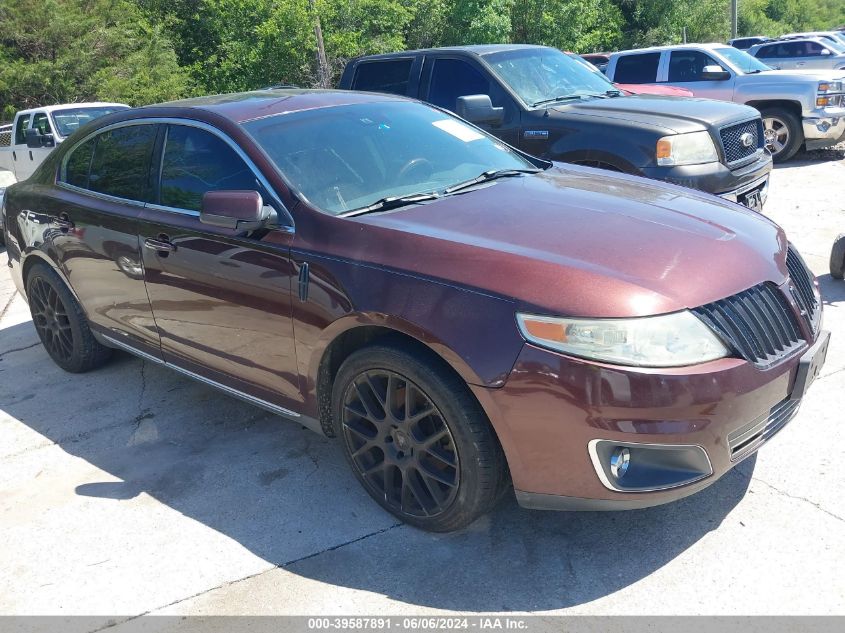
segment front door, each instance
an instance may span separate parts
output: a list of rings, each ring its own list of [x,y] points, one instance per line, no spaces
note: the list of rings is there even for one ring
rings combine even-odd
[[[732,72],[724,67],[712,57],[700,51],[694,50],[676,50],[671,52],[668,67],[668,84],[689,89],[698,97],[728,101],[732,101],[735,78]],[[716,81],[702,79],[704,68],[710,66],[720,67],[732,75],[729,79]]]
[[[147,205],[141,217],[141,239],[147,287],[161,342],[164,360],[214,382],[281,407],[296,407],[302,401],[297,370],[291,312],[292,265],[289,255],[290,232],[278,228],[257,236],[240,236],[231,230],[200,223],[199,214],[203,193],[213,190],[258,190],[269,203],[271,198],[254,171],[230,142],[211,128],[173,124],[168,125],[159,158],[159,178],[154,204]]]

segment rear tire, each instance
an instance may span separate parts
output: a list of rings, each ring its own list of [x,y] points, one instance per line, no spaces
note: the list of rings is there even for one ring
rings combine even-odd
[[[798,117],[787,109],[774,107],[761,110],[761,116],[763,120],[764,136],[767,149],[771,152],[773,161],[778,163],[787,161],[796,154],[804,142],[803,129],[801,122]]]
[[[845,277],[845,232],[836,238],[832,247],[829,265],[830,271],[830,275],[834,278],[841,280]]]
[[[342,439],[346,457],[359,481],[376,502],[404,522],[428,531],[445,532],[461,529],[491,510],[502,497],[507,481],[507,468],[501,447],[481,407],[460,379],[434,362],[420,360],[420,353],[400,345],[377,345],[354,352],[341,366],[334,381],[332,403],[335,434]]]
[[[83,310],[70,291],[55,271],[45,264],[36,263],[28,274],[26,282],[27,297],[33,321],[42,344],[55,363],[64,370],[74,373],[82,373],[96,368],[104,364],[111,356],[113,350],[102,345],[94,338]]]

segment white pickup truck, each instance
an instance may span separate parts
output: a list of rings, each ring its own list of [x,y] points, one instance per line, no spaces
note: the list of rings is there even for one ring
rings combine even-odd
[[[129,106],[117,103],[104,103],[97,102],[56,105],[26,110],[17,112],[10,130],[0,134],[0,171],[10,171],[16,181],[21,181],[29,177],[53,149],[81,126],[94,119]],[[3,174],[4,181],[9,181],[9,174]]]
[[[809,150],[832,146],[845,140],[845,70],[774,70],[745,52],[723,44],[686,44],[625,51],[612,54],[606,70],[607,77],[616,83],[643,83],[683,87],[692,91],[694,96],[736,102],[754,107],[761,112],[767,146],[776,162],[788,160],[804,145]]]

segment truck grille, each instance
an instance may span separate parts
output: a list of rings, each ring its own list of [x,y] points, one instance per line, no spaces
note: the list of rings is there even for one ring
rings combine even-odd
[[[816,318],[820,305],[813,289],[813,275],[809,270],[798,252],[790,245],[787,252],[786,263],[791,281],[795,288],[795,299],[801,309],[802,315],[810,329],[814,331],[818,324]]]
[[[723,340],[743,358],[761,367],[767,366],[786,356],[803,345],[803,339],[797,317],[786,298],[774,284],[763,283],[730,297],[707,304],[692,311],[724,339]]]
[[[800,401],[795,399],[785,399],[751,422],[730,433],[727,437],[732,461],[736,461],[748,455],[758,448],[787,424],[797,412]]]
[[[763,149],[764,145],[764,139],[761,119],[758,118],[719,129],[725,157],[726,163],[730,165],[750,158]],[[752,142],[749,146],[744,145],[741,139],[746,132],[752,136]]]

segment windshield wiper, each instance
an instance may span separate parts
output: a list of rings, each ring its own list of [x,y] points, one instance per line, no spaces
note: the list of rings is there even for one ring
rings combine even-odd
[[[420,193],[403,196],[390,196],[384,197],[374,202],[367,206],[356,209],[340,214],[343,217],[351,217],[373,212],[390,210],[418,202],[435,199],[440,196],[432,191],[427,193]]]
[[[489,170],[472,179],[456,184],[444,189],[443,193],[447,195],[475,185],[480,183],[485,182],[499,178],[516,176],[526,174],[539,173],[542,169],[500,169],[498,170]]]
[[[564,95],[562,96],[555,97],[538,101],[532,104],[532,107],[536,107],[541,105],[558,102],[561,102],[569,100],[580,100],[584,97],[581,95]]]

